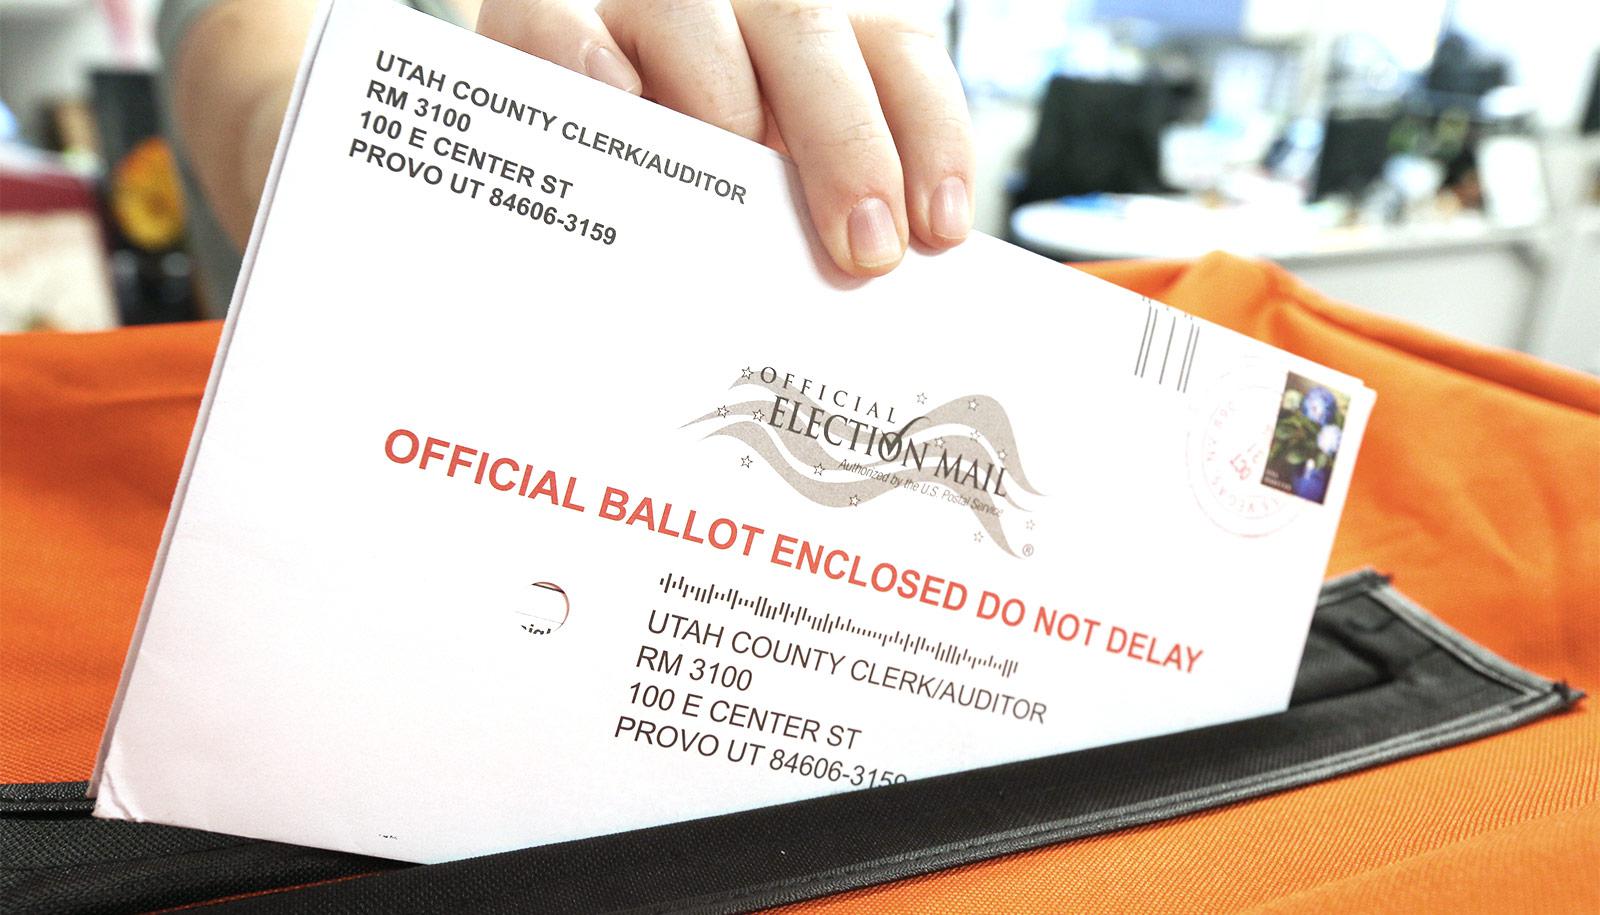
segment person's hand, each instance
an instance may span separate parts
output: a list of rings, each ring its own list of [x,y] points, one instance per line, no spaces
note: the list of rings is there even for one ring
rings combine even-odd
[[[938,5],[905,0],[871,6],[807,0],[603,0],[597,10],[583,0],[484,0],[476,28],[482,34],[733,132],[784,150],[797,162],[810,214],[824,246],[840,268],[858,277],[886,273],[902,259],[910,235],[941,249],[959,243],[970,231],[972,159],[969,119],[961,86],[929,15]]]

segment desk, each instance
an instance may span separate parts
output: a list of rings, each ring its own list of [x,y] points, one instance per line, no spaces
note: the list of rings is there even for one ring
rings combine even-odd
[[[1543,253],[1550,233],[1547,227],[1498,228],[1474,213],[1448,220],[1395,227],[1335,227],[1330,212],[1313,207],[1270,205],[1208,207],[1187,198],[1107,195],[1079,200],[1038,202],[1018,208],[1011,218],[1012,237],[1023,246],[1057,259],[1192,258],[1216,249],[1277,262],[1327,295],[1489,345],[1512,347],[1524,345],[1546,285]]]

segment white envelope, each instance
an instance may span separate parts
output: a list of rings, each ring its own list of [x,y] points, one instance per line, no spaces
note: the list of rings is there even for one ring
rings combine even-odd
[[[811,235],[790,164],[765,148],[384,0],[335,0],[316,24],[94,776],[97,816],[173,824],[414,861],[435,861],[624,830],[896,782],[1276,712],[1286,707],[1373,394],[1358,381],[980,235],[947,254],[912,253],[890,276],[862,284],[835,272]]]

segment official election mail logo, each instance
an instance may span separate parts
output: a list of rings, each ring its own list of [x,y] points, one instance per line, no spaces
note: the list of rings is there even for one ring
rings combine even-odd
[[[972,539],[992,543],[1010,555],[1030,556],[1032,545],[1014,546],[1001,520],[1007,511],[1022,511],[1013,497],[1017,491],[1040,495],[1028,479],[1017,451],[1016,437],[1005,410],[994,398],[981,394],[962,395],[927,409],[928,394],[917,394],[915,410],[795,372],[766,366],[742,368],[731,386],[743,399],[722,404],[685,425],[717,424],[706,435],[731,437],[747,445],[750,453],[741,458],[741,467],[766,466],[799,495],[823,506],[850,510],[897,490],[942,500],[979,526]]]
[[[1340,448],[1349,401],[1349,396],[1291,371],[1287,376],[1280,398],[1278,414],[1261,479],[1262,484],[1318,504],[1324,503],[1335,460]]]

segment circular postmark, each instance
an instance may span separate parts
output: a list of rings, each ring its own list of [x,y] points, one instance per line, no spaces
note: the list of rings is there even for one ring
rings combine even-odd
[[[1284,372],[1254,360],[1246,360],[1215,380],[1198,396],[1188,435],[1188,461],[1191,490],[1205,515],[1224,530],[1243,536],[1263,536],[1286,526],[1304,508],[1299,499],[1261,483],[1284,385]]]

